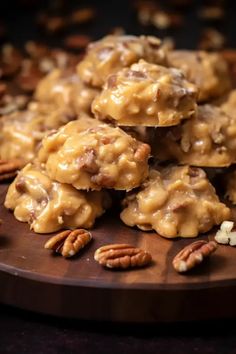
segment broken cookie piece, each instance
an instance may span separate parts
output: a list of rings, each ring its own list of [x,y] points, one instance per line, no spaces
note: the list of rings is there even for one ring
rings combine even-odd
[[[205,173],[202,169],[185,166],[169,166],[158,171],[151,169],[149,176],[138,191],[134,191],[127,195],[123,202],[124,209],[121,214],[121,218],[124,223],[129,226],[136,226],[143,230],[154,230],[160,235],[168,238],[183,237],[195,237],[199,234],[209,231],[215,225],[219,224],[230,217],[230,209],[220,202],[213,187],[208,180]]]
[[[37,233],[48,233],[60,230],[66,228],[74,229],[79,227],[86,228],[91,228],[97,217],[101,216],[110,204],[110,199],[106,191],[97,191],[89,192],[79,191],[69,185],[56,182],[51,180],[41,165],[37,163],[32,164],[30,163],[24,167],[10,186],[6,196],[5,207],[14,211],[14,216],[20,221],[29,223],[32,230]]]
[[[197,89],[195,85],[187,81],[181,71],[173,68],[167,68],[141,60],[137,63],[133,64],[130,68],[126,68],[113,75],[109,76],[107,81],[101,93],[94,100],[92,106],[92,110],[96,117],[101,120],[114,120],[118,125],[137,126],[170,126],[179,124],[184,119],[191,118],[195,113],[197,109],[196,103],[197,95]]]

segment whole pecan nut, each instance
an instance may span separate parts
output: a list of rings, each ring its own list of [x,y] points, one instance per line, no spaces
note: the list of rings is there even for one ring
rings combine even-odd
[[[217,249],[217,245],[216,242],[212,241],[208,242],[204,240],[200,240],[188,245],[179,252],[174,258],[172,263],[174,268],[177,272],[183,273],[193,268],[199,264],[203,262],[203,260],[207,257]]]
[[[71,231],[72,230],[67,230],[60,233],[52,237],[48,240],[44,246],[44,248],[52,250],[57,253],[60,253],[63,257],[68,258],[73,256],[78,253],[81,249],[91,241],[92,237],[91,233],[84,229],[78,229]]]
[[[128,244],[110,244],[101,247],[97,249],[94,255],[94,259],[103,266],[110,268],[120,268],[125,269],[129,268],[146,266],[148,264],[152,262],[152,256],[147,252],[141,249]]]

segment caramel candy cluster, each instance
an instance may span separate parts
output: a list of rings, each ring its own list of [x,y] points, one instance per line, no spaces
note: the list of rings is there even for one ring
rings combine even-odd
[[[236,163],[236,106],[235,91],[229,92],[231,85],[227,64],[220,54],[197,51],[177,51],[163,44],[159,38],[148,36],[127,36],[109,35],[89,45],[83,59],[79,62],[49,70],[49,74],[39,81],[31,102],[24,104],[24,110],[1,117],[0,158],[4,160],[4,166],[10,166],[6,161],[18,158],[25,166],[10,187],[4,205],[13,211],[16,219],[29,223],[34,232],[45,233],[67,228],[91,228],[96,220],[110,205],[109,192],[121,190],[124,197],[121,219],[128,226],[136,226],[143,230],[154,230],[160,235],[168,238],[183,237],[193,237],[230,218],[230,209],[220,201],[213,186],[209,181],[204,171],[197,167],[210,167],[213,175],[218,167],[224,168]],[[226,185],[228,197],[235,203],[236,188],[234,171],[228,178]]]
[[[148,178],[137,193],[132,192],[123,200],[124,209],[121,214],[121,218],[124,223],[130,226],[137,226],[143,230],[150,230],[154,229],[157,233],[167,238],[182,237],[195,237],[200,233],[210,230],[212,226],[220,223],[230,217],[230,210],[224,204],[219,201],[214,188],[208,180],[205,173],[202,169],[185,166],[171,166],[159,171],[151,170]]]
[[[8,191],[5,202],[5,207],[14,211],[14,215],[17,220],[29,223],[31,229],[38,233],[50,233],[65,228],[75,228],[79,227],[88,228],[92,227],[96,218],[103,214],[110,204],[110,200],[108,194],[104,191],[85,192],[79,191],[70,185],[57,182],[50,180],[42,165],[38,164],[27,164],[24,168],[18,175],[15,180],[11,185]]]
[[[236,119],[226,114],[219,107],[207,104],[198,107],[198,114],[193,118],[185,122],[180,126],[175,127],[164,130],[156,131],[156,140],[158,140],[158,145],[154,146],[153,150],[153,154],[157,156],[160,160],[172,160],[174,159],[183,164],[187,164],[195,166],[212,167],[223,167],[228,166],[236,161]]]
[[[56,69],[39,82],[35,94],[35,99],[41,102],[47,102],[52,103],[58,107],[60,107],[64,114],[71,115],[79,114],[83,112],[88,114],[91,113],[91,104],[94,99],[99,92],[97,89],[90,87],[82,82],[76,74],[77,73],[64,70]]]
[[[111,119],[116,121],[118,125],[122,125],[135,126],[139,125],[148,126],[170,126],[179,124],[181,120],[189,118],[193,116],[197,108],[196,104],[197,92],[196,86],[187,81],[182,72],[176,69],[170,68],[148,63],[142,59],[137,63],[133,64],[130,68],[126,68],[113,75],[109,76],[102,92],[97,96],[92,105],[93,112],[98,119]]]
[[[148,173],[148,159],[150,151],[149,145],[140,142],[130,136],[120,129],[109,126],[105,124],[98,124],[96,120],[91,120],[91,126],[87,129],[81,130],[81,122],[78,120],[67,124],[53,135],[49,136],[42,141],[42,147],[39,152],[39,160],[45,164],[46,171],[51,178],[60,182],[71,184],[77,189],[96,190],[103,188],[111,188],[123,190],[129,190],[138,186],[146,177]]]
[[[115,73],[124,67],[128,67],[140,59],[144,59],[151,63],[166,64],[166,54],[161,42],[158,38],[150,36],[142,36],[138,37],[129,35],[130,36],[121,36],[109,35],[98,41],[90,44],[87,49],[87,54],[83,60],[78,64],[77,69],[78,74],[85,83],[95,87],[101,87],[105,82],[108,76]]]
[[[216,53],[209,53],[202,51],[175,50],[168,53],[168,64],[172,67],[177,68],[181,70],[185,73],[187,79],[198,87],[199,92],[198,99],[199,102],[205,102],[210,100],[221,96],[231,88],[231,82],[228,68],[227,64],[220,54]]]
[[[35,158],[40,143],[43,138],[53,130],[57,129],[75,117],[64,114],[59,108],[52,104],[33,102],[29,104],[29,105],[27,110],[21,111],[17,111],[9,115],[3,116],[0,121],[0,125],[1,129],[0,134],[0,155],[2,159],[9,159],[20,158],[25,163],[27,163]]]

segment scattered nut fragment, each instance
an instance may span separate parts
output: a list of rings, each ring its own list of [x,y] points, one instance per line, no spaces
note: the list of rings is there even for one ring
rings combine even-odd
[[[226,39],[225,39],[224,35],[217,30],[213,28],[207,28],[205,29],[204,29],[201,35],[200,42],[199,40],[198,48],[204,50],[219,50],[223,48],[225,44]]]
[[[222,7],[213,5],[211,6],[206,6],[201,8],[198,14],[199,18],[203,20],[214,21],[223,19],[223,18],[225,15],[224,9]]]
[[[151,19],[151,23],[157,28],[162,30],[167,29],[173,27],[177,27],[183,24],[183,19],[181,15],[174,13],[170,13],[163,11],[156,11],[153,15]]]
[[[46,21],[44,29],[50,34],[56,34],[60,32],[65,29],[66,26],[66,22],[65,18],[58,16],[54,16],[52,17],[48,17],[47,21]]]
[[[0,82],[0,98],[2,98],[5,94],[7,90],[7,87],[5,83],[4,82]]]
[[[38,83],[41,78],[42,78],[43,74],[42,74],[34,61],[29,59],[24,59],[22,62],[22,66],[21,71],[17,77],[16,81],[20,88],[25,92],[31,92],[35,90]]]
[[[113,27],[110,31],[109,33],[113,35],[120,36],[125,35],[126,32],[124,28],[122,27]]]
[[[236,50],[234,49],[226,48],[228,49],[223,50],[221,53],[221,54],[226,61],[230,64],[235,64],[236,62]]]
[[[0,60],[1,76],[4,77],[10,77],[14,75],[20,68],[22,60],[22,53],[11,44],[8,43],[3,45],[1,49]]]
[[[67,230],[60,233],[52,237],[48,240],[44,246],[45,249],[49,249],[52,250],[57,253],[60,253],[63,257],[67,258],[71,257],[75,255],[86,245],[91,241],[92,237],[91,233],[84,229],[78,229],[71,231],[72,230]]]
[[[75,35],[71,35],[65,38],[64,43],[65,46],[70,49],[82,49],[84,48],[90,43],[91,39],[89,36],[85,35],[82,35],[76,34]]]
[[[27,105],[30,99],[28,96],[24,95],[20,95],[12,96],[7,94],[3,96],[0,101],[0,115],[7,115],[14,112],[19,110],[23,110]]]
[[[234,226],[234,222],[230,221],[225,221],[221,224],[220,229],[221,230],[218,230],[215,237],[215,241],[220,244],[228,244],[231,246],[236,246],[236,231],[232,231],[232,230]]]
[[[73,24],[83,24],[89,22],[95,18],[96,13],[94,9],[92,8],[82,8],[84,9],[79,9],[74,11],[69,19],[69,21]]]
[[[94,259],[100,264],[108,268],[119,268],[124,269],[136,267],[142,267],[148,265],[152,260],[152,256],[147,252],[128,244],[110,244],[101,247],[97,249],[94,255]]]
[[[23,167],[23,164],[21,160],[17,159],[7,161],[5,160],[1,160],[0,158],[0,182],[8,180],[15,177],[17,173],[18,170]]]
[[[203,262],[203,260],[216,250],[217,246],[216,242],[212,241],[211,241],[200,240],[188,245],[179,252],[174,258],[172,263],[175,270],[180,273],[185,273],[199,264]]]
[[[29,40],[31,41],[27,41],[24,46],[26,53],[32,58],[38,60],[36,59],[40,59],[48,55],[49,55],[50,50],[48,49],[50,48],[45,45],[34,41]]]

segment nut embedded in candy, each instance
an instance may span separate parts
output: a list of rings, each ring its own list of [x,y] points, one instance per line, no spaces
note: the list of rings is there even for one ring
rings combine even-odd
[[[113,75],[109,76],[100,94],[97,95],[92,104],[92,110],[96,117],[101,120],[110,120],[122,126],[170,126],[179,124],[182,120],[191,118],[197,111],[196,101],[197,97],[197,87],[188,81],[180,70],[172,68],[168,68],[158,65],[149,63],[141,59],[139,62],[134,64],[129,68],[125,68]]]
[[[62,183],[72,184],[76,188],[82,190],[100,190],[103,188],[111,188],[119,190],[130,190],[139,186],[141,182],[145,179],[148,173],[148,161],[150,150],[150,146],[138,141],[127,134],[123,130],[100,123],[94,119],[90,119],[91,123],[90,127],[87,126],[82,130],[81,120],[74,121],[69,123],[60,129],[54,135],[46,137],[42,142],[42,147],[39,152],[39,160],[43,163],[50,178]]]
[[[6,197],[4,204],[6,208],[13,210],[15,218],[22,222],[28,222],[35,233],[48,233],[60,230],[66,228],[91,228],[94,224],[97,217],[101,216],[110,205],[110,198],[106,191],[85,192],[76,190],[73,186],[56,182],[49,178],[42,165],[34,163],[26,165],[20,172],[9,188]]]
[[[77,69],[78,74],[82,81],[94,87],[102,87],[108,76],[115,73],[124,67],[128,67],[140,59],[144,59],[152,63],[157,63],[161,65],[166,65],[166,51],[162,44],[161,40],[155,37],[149,36],[142,36],[138,37],[129,35],[119,36],[113,35],[109,35],[96,42],[90,44],[87,49],[87,53],[84,59],[78,64]]]
[[[168,51],[168,62],[171,67],[177,68],[181,70],[185,73],[187,79],[198,87],[199,93],[197,98],[198,102],[204,102],[209,101],[214,98],[218,98],[228,91],[231,87],[231,80],[227,64],[226,62],[220,54],[221,53],[210,53],[202,51],[178,50]]]
[[[169,160],[175,160],[182,164],[187,164],[200,167],[226,167],[232,164],[236,161],[236,118],[226,115],[219,107],[208,104],[198,106],[198,113],[191,119],[186,120],[181,126],[173,127],[166,129],[156,129],[156,137],[153,141],[158,141],[158,144],[153,144],[152,149],[153,155],[162,161]]]
[[[219,224],[230,217],[230,211],[228,207],[221,202],[217,196],[214,188],[208,180],[205,173],[202,169],[185,166],[177,166],[173,165],[164,168],[159,171],[151,169],[148,178],[138,190],[132,191],[127,195],[123,202],[123,210],[120,215],[123,222],[129,226],[136,226],[143,230],[154,230],[163,237],[171,238],[178,237],[194,237],[209,230],[215,225]]]

